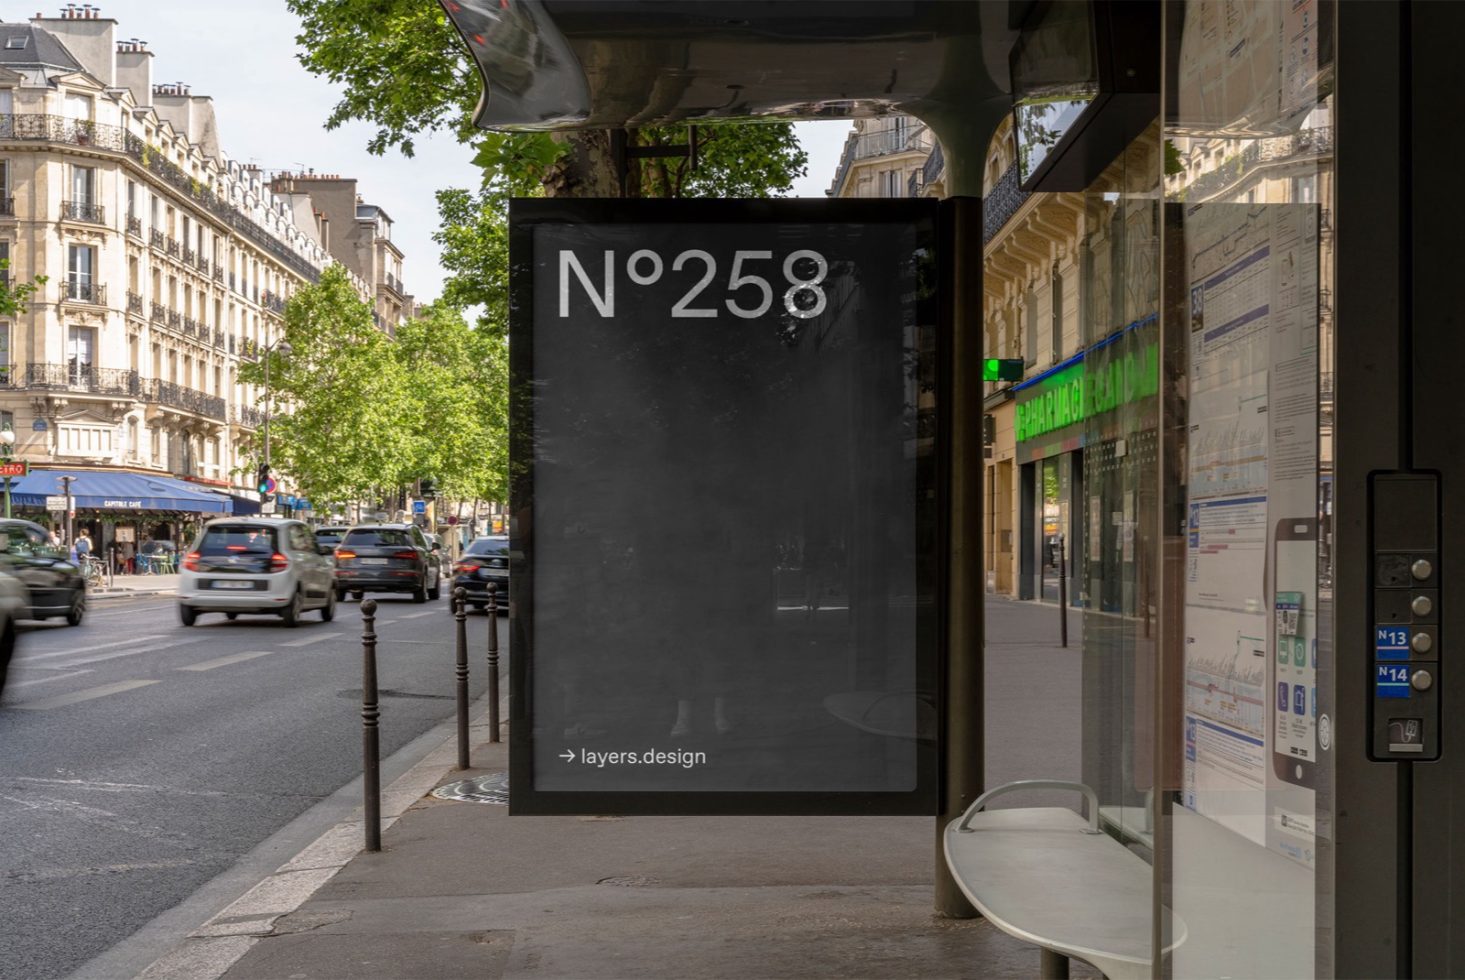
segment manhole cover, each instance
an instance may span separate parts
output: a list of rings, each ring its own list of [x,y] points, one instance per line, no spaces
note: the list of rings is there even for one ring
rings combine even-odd
[[[437,799],[486,803],[498,805],[509,805],[509,782],[507,773],[495,773],[442,785],[430,794]]]

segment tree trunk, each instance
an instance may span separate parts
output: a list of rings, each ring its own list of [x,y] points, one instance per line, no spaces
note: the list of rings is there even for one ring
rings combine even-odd
[[[545,174],[542,182],[547,197],[614,198],[622,196],[619,178],[612,151],[610,130],[587,130],[553,134],[554,140],[567,146],[569,152]],[[629,168],[625,197],[640,197],[636,167]]]

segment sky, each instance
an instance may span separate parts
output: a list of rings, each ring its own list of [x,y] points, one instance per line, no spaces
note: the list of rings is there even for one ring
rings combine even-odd
[[[424,302],[439,296],[444,275],[432,234],[438,225],[434,192],[447,187],[477,187],[480,172],[471,164],[471,151],[447,136],[417,138],[415,156],[409,159],[394,150],[378,158],[364,149],[375,128],[362,122],[326,132],[323,124],[340,95],[333,85],[308,73],[295,59],[297,20],[279,0],[95,0],[103,16],[117,20],[116,38],[144,40],[153,54],[154,83],[184,82],[194,94],[212,96],[224,152],[239,162],[256,164],[267,170],[305,170],[356,177],[364,201],[383,207],[394,221],[393,241],[405,254],[402,276],[409,291]],[[848,122],[799,123],[799,135],[810,155],[809,174],[794,188],[796,196],[823,197],[834,175]],[[65,4],[62,0],[6,0],[0,4],[0,18],[11,23],[26,20],[39,10],[56,17]]]

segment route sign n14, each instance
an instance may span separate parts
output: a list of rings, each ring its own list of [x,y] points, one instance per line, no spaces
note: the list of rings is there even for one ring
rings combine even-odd
[[[937,772],[938,500],[940,287],[945,275],[937,250],[935,201],[581,201],[515,200],[511,210],[510,469],[516,518],[507,555],[515,627],[511,631],[511,811],[522,813],[935,813]]]

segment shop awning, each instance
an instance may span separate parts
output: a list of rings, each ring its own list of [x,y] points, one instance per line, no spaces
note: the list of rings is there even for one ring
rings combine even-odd
[[[185,482],[167,477],[121,472],[58,469],[54,470],[33,470],[28,476],[14,480],[11,486],[11,499],[14,506],[44,508],[47,496],[63,496],[62,476],[75,477],[70,487],[75,509],[125,512],[134,511],[156,511],[218,513],[233,513],[233,498],[225,494],[213,493]]]

